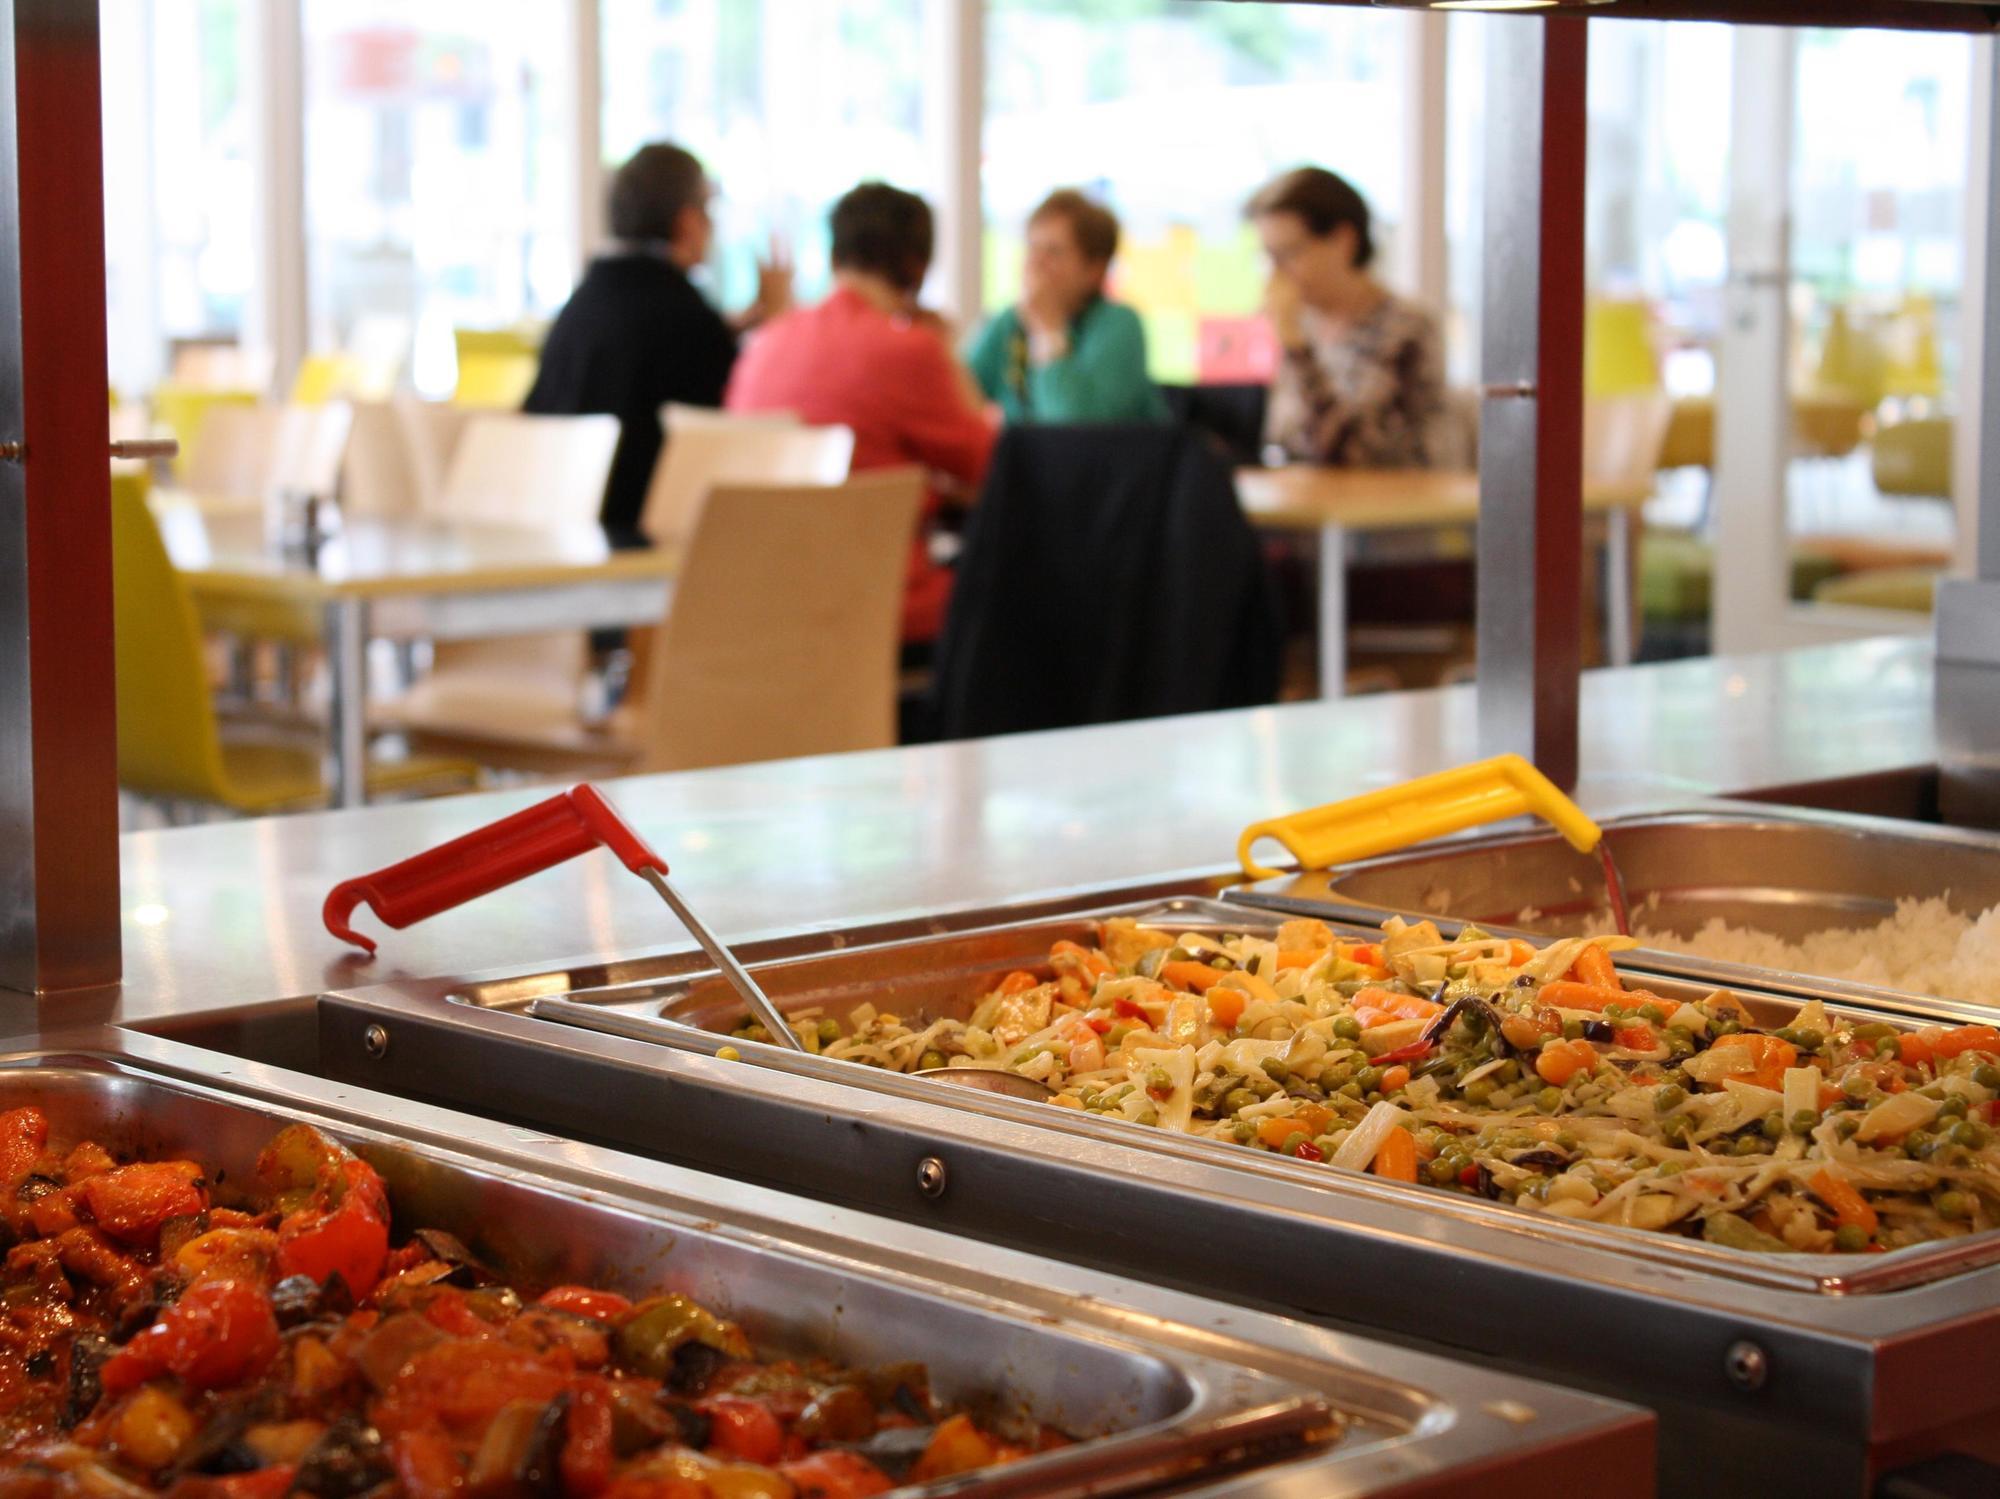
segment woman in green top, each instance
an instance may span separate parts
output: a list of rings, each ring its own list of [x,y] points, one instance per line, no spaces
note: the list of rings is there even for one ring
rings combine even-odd
[[[968,356],[971,371],[987,397],[999,403],[1008,422],[1097,424],[1165,422],[1169,417],[1164,401],[1148,375],[1143,327],[1133,310],[1105,299],[1104,282],[1118,242],[1119,223],[1108,209],[1072,189],[1052,193],[1029,218],[1021,303],[989,321]]]

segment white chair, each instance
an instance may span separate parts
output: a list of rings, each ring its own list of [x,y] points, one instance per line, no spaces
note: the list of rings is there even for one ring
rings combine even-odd
[[[619,434],[618,421],[609,415],[557,416],[478,412],[467,419],[432,510],[438,518],[543,527],[592,521],[598,516]]]
[[[691,416],[689,408],[670,406],[661,412],[667,438],[652,476],[640,519],[641,530],[657,546],[684,546],[695,533],[706,496],[720,485],[835,485],[848,475],[853,449],[853,432],[844,426],[806,427],[787,419],[729,416],[707,411]]]
[[[391,517],[435,514],[445,475],[469,413],[462,408],[408,397],[389,401],[359,402],[353,406],[353,424],[341,476],[341,501],[344,512],[359,515]]]
[[[558,417],[479,412],[469,415],[430,513],[438,518],[530,527],[589,524],[598,516],[620,428],[611,416]],[[534,739],[569,730],[578,722],[587,654],[585,636],[567,632],[437,644],[431,672],[387,710],[386,719],[407,728],[443,732],[479,726]]]
[[[315,406],[279,405],[217,405],[209,410],[196,430],[181,475],[181,485],[196,495],[260,501],[274,489],[296,489],[324,495],[334,494],[352,422],[352,409],[342,401]]]
[[[925,485],[922,471],[912,468],[873,472],[834,486],[720,487],[711,493],[689,545],[666,622],[658,629],[638,731],[638,771],[662,771],[890,746],[896,742],[897,679],[904,575]]]

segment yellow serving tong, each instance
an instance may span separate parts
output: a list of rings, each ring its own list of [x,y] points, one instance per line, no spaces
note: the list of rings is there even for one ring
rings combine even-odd
[[[1275,839],[1294,855],[1302,870],[1322,870],[1376,856],[1479,825],[1534,812],[1546,820],[1579,852],[1588,854],[1598,846],[1603,832],[1579,807],[1520,754],[1505,754],[1341,801],[1250,825],[1241,835],[1237,851],[1244,872],[1252,879],[1270,878],[1283,873],[1254,863],[1250,851],[1261,838]]]

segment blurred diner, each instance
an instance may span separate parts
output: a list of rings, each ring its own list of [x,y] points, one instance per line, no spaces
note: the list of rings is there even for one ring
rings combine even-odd
[[[524,411],[544,415],[610,414],[621,428],[600,516],[607,533],[617,546],[645,545],[639,529],[642,506],[664,440],[659,411],[665,404],[718,408],[738,354],[738,336],[784,310],[791,302],[791,267],[777,256],[761,265],[756,300],[733,317],[724,318],[689,278],[710,256],[714,234],[711,200],[716,190],[695,155],[670,143],[644,145],[614,173],[608,195],[608,226],[615,246],[594,261],[550,328]]]
[[[858,472],[915,464],[969,496],[985,473],[995,434],[977,386],[956,358],[948,325],[918,301],[934,253],[934,217],[922,197],[880,182],[865,182],[842,196],[830,214],[833,290],[822,302],[778,316],[750,341],[730,381],[725,405],[732,413],[786,412],[814,425],[850,427],[854,436],[852,469]],[[941,486],[933,481],[921,531],[912,544],[904,603],[903,638],[909,644],[931,641],[938,634],[951,586],[950,570],[933,559],[925,532],[936,514]]]
[[[1021,299],[988,321],[969,352],[969,366],[986,397],[998,403],[1008,422],[1081,423],[1135,423],[1167,421],[1167,407],[1149,374],[1144,326],[1133,308],[1109,300],[1106,284],[1119,242],[1120,224],[1110,209],[1077,190],[1064,187],[1050,194],[1035,210],[1027,224]]]
[[[1253,196],[1246,209],[1270,266],[1263,310],[1281,352],[1270,390],[1265,439],[1291,459],[1344,466],[1395,468],[1443,467],[1453,459],[1442,338],[1431,314],[1385,287],[1372,272],[1375,248],[1369,205],[1349,182],[1332,171],[1308,166],[1283,173]]]

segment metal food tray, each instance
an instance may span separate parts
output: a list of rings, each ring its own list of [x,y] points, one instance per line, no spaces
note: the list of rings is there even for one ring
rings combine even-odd
[[[321,998],[321,1064],[336,1076],[455,1103],[846,1203],[948,1225],[962,1233],[1460,1351],[1655,1406],[1674,1421],[1662,1473],[1714,1485],[1716,1463],[1738,1452],[1742,1493],[1839,1492],[1889,1452],[1941,1440],[1961,1424],[2000,1437],[2000,1233],[1871,1256],[1767,1256],[1642,1230],[1580,1221],[731,1038],[658,1016],[660,1009],[726,1026],[742,1009],[687,967],[554,1000],[546,980],[525,974],[404,982]],[[1126,914],[1178,930],[1259,930],[1281,917],[1213,902],[1187,900],[1087,913],[755,967],[779,1005],[945,1003],[1012,967],[1040,965],[1055,938],[1085,936],[1103,915]],[[1803,1000],[1756,992],[1743,997],[1761,1023],[1782,1022]],[[1771,1424],[1790,1429],[1783,1477],[1767,1476]],[[1699,998],[1709,990],[1665,977],[1644,981],[1668,997]],[[1556,1304],[1563,1308],[1562,1338],[1523,1336]],[[714,1057],[728,1043],[744,1060]]]
[[[1306,1358],[1176,1321],[1187,1305],[1124,1313],[1094,1284],[1073,1305],[979,1273],[966,1256],[915,1258],[892,1243],[813,1244],[810,1234],[724,1212],[714,1183],[655,1165],[375,1097],[336,1093],[337,1108],[319,1107],[313,1082],[247,1067],[263,1087],[229,1086],[222,1075],[242,1064],[157,1039],[99,1031],[46,1049],[0,1056],[0,1109],[34,1103],[49,1115],[52,1140],[98,1139],[116,1154],[184,1154],[211,1167],[220,1182],[247,1177],[275,1129],[303,1118],[343,1140],[383,1173],[400,1233],[420,1224],[452,1233],[509,1276],[530,1284],[585,1281],[636,1296],[679,1290],[740,1323],[760,1349],[827,1356],[858,1367],[920,1359],[941,1402],[1056,1425],[1083,1440],[1016,1464],[897,1490],[914,1495],[1277,1494],[1407,1492],[1447,1492],[1435,1477],[1504,1457],[1492,1433],[1542,1421],[1536,1405],[1434,1387],[1457,1369],[1375,1349],[1365,1362]],[[1522,1450],[1558,1460],[1615,1437],[1597,1456],[1628,1476],[1643,1470],[1650,1425],[1636,1413],[1536,1389],[1521,1394],[1551,1403],[1553,1417]],[[1454,1400],[1482,1401],[1486,1423]],[[783,1222],[803,1216],[777,1203]],[[1467,1428],[1491,1424],[1481,1442]]]
[[[1620,870],[1635,923],[1688,935],[1711,919],[1766,930],[1792,943],[1831,927],[1866,927],[1892,916],[1899,897],[1944,897],[1955,912],[1971,915],[2000,904],[2000,836],[1833,812],[1726,808],[1611,820],[1603,828]],[[1603,882],[1594,859],[1577,853],[1550,829],[1521,834],[1454,841],[1330,870],[1284,876],[1225,892],[1225,899],[1294,913],[1376,923],[1394,915],[1472,922],[1497,933],[1547,937],[1610,930]],[[1956,996],[1936,996],[1828,977],[1724,962],[1650,945],[1622,955],[1623,962],[1716,985],[1774,990],[1909,1014],[1992,1020],[1994,1006]]]

